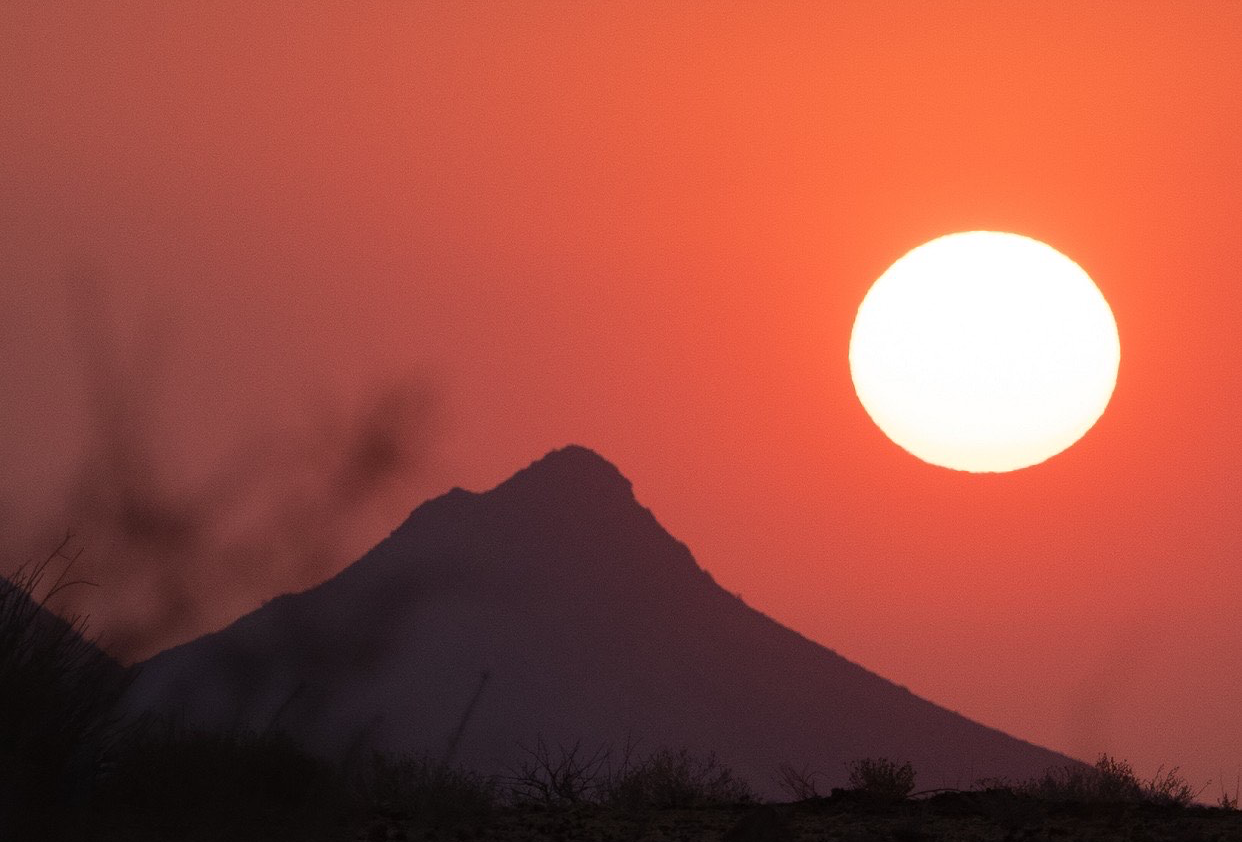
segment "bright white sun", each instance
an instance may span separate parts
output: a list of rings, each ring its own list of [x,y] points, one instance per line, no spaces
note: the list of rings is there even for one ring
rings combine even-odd
[[[969,472],[1006,472],[1039,463],[1075,444],[1101,416],[1115,388],[1120,352],[1117,327],[1109,305],[1089,276],[1072,260],[1044,243],[1017,234],[974,231],[946,235],[917,247],[898,260],[874,283],[859,307],[851,337],[849,359],[855,389],[867,413],[890,439],[923,461]]]

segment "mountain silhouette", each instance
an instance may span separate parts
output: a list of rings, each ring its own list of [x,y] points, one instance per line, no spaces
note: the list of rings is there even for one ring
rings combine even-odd
[[[131,708],[162,710],[208,728],[279,726],[321,752],[338,755],[364,746],[449,757],[486,773],[514,766],[537,737],[551,744],[636,744],[639,752],[665,746],[715,754],[769,795],[781,761],[823,772],[823,785],[840,785],[848,760],[882,756],[914,763],[920,787],[968,785],[981,777],[1027,778],[1071,759],[1001,733],[926,701],[773,621],[719,586],[635,499],[629,481],[611,464],[587,448],[571,446],[551,453],[484,494],[456,489],[419,507],[385,540],[335,577],[303,593],[280,596],[222,630],[162,652],[143,664],[128,700]]]

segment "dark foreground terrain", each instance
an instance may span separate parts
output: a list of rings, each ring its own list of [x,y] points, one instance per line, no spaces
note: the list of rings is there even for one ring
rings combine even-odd
[[[39,791],[19,777],[0,791],[0,842],[390,842],[467,842],[471,840],[580,842],[880,842],[1054,840],[1113,840],[1129,842],[1235,842],[1242,839],[1242,817],[1236,793],[1222,793],[1215,808],[1196,802],[1203,796],[1173,771],[1142,780],[1126,762],[1103,755],[1094,766],[1066,766],[1021,783],[980,782],[971,790],[914,791],[917,773],[911,765],[882,758],[861,759],[848,765],[849,786],[819,795],[817,774],[782,766],[779,785],[792,799],[781,803],[761,802],[750,784],[712,756],[662,748],[647,755],[537,743],[527,749],[525,761],[504,776],[486,776],[438,760],[374,754],[345,766],[314,757],[281,732],[214,734],[157,723],[118,742],[108,762],[89,773],[84,786],[73,786],[71,769]]]
[[[801,842],[839,840],[843,842],[961,840],[997,842],[1004,840],[1086,840],[1138,842],[1234,842],[1242,839],[1242,812],[1203,807],[1162,807],[1150,805],[1052,805],[995,791],[945,794],[882,807],[829,799],[777,805],[723,806],[627,812],[589,804],[551,810],[532,806],[503,808],[487,816],[428,821],[400,811],[380,811],[346,824],[296,828],[250,828],[214,821],[205,815],[192,822],[150,811],[98,817],[93,827],[79,829],[68,838],[133,842],[184,840],[340,840],[344,842],[399,840],[441,840],[445,842],[551,840],[562,842]]]
[[[488,824],[428,828],[394,818],[374,821],[357,839],[589,840],[667,842],[788,840],[794,842],[889,840],[913,842],[920,840],[977,840],[983,842],[1006,840],[1178,840],[1242,840],[1242,814],[1207,808],[1048,806],[987,794],[942,795],[885,809],[864,809],[829,802],[750,807],[660,811],[643,814],[624,815],[588,808],[549,814],[521,810],[504,813]]]

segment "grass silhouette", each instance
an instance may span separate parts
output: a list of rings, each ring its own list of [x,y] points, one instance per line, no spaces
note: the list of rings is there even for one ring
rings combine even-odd
[[[87,639],[85,619],[76,616],[65,620],[48,610],[45,604],[66,589],[80,583],[67,578],[77,557],[65,555],[67,536],[50,556],[36,564],[24,566],[9,578],[0,577],[0,836],[18,820],[17,811],[31,807],[65,809],[88,802],[98,769],[126,733],[114,711],[131,675]],[[55,563],[62,563],[60,572],[55,574]]]

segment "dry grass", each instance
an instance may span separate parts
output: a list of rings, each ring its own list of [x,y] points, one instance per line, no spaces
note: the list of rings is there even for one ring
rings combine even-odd
[[[1129,763],[1106,754],[1101,756],[1093,767],[1067,767],[1049,770],[1041,777],[1018,785],[1013,789],[1026,795],[1054,803],[1099,804],[1149,804],[1159,806],[1188,807],[1195,803],[1203,788],[1195,789],[1180,775],[1177,767],[1166,769],[1162,766],[1152,778],[1144,781],[1137,776]]]
[[[17,808],[4,809],[4,805],[70,806],[88,800],[96,773],[124,733],[113,712],[129,681],[129,674],[88,640],[84,618],[61,619],[46,609],[46,603],[76,583],[67,577],[77,556],[66,555],[67,537],[45,561],[20,568],[10,578],[0,578],[0,820]]]

